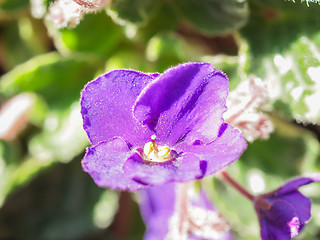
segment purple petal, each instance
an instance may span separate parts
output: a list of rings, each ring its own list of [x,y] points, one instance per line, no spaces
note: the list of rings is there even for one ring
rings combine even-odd
[[[160,76],[162,74],[156,73],[149,73],[148,75],[154,78],[156,78]]]
[[[196,155],[188,153],[178,157],[174,160],[161,163],[154,163],[148,164],[144,163],[139,154],[135,153],[128,159],[124,165],[124,171],[126,175],[138,182],[143,184],[150,185],[157,185],[171,182],[175,181],[180,182],[190,181],[196,179],[202,175],[199,164],[199,160]]]
[[[199,195],[195,196],[194,195],[194,199],[191,199],[191,204],[194,206],[204,208],[208,210],[216,211],[212,203],[207,196],[207,195],[204,190],[201,189],[199,193]]]
[[[161,212],[156,214],[155,214],[153,218],[151,218],[147,224],[147,229],[144,235],[144,240],[161,240],[165,239],[166,235],[167,235],[169,226],[167,225],[169,224],[168,219],[169,215],[163,212]]]
[[[291,240],[292,236],[299,232],[299,223],[293,226],[294,220],[298,220],[295,210],[292,205],[287,203],[286,201],[280,200],[273,201],[271,209],[265,211],[261,211],[261,236],[263,240]]]
[[[148,141],[150,137],[153,133],[146,127],[139,124],[132,114],[132,107],[136,99],[144,87],[154,79],[152,76],[139,72],[127,70],[115,70],[99,77],[96,80],[89,82],[82,92],[81,101],[81,111],[83,119],[83,125],[93,146],[101,141],[107,141],[118,135],[135,146],[139,146]]]
[[[227,233],[226,233],[222,239],[219,240],[234,240],[234,239],[231,233],[229,232]]]
[[[139,199],[139,203],[142,216],[145,222],[147,222],[150,218],[154,216],[155,213],[164,211],[172,214],[174,210],[175,196],[175,183],[169,183],[167,184],[166,184],[155,186],[145,189],[139,191],[138,193]]]
[[[146,187],[144,185],[140,184],[132,180],[125,175],[123,171],[123,165],[127,159],[130,153],[127,143],[123,139],[119,138],[115,138],[108,142],[101,142],[97,145],[88,149],[82,161],[82,165],[85,172],[89,173],[97,185],[103,187],[109,187],[114,189],[131,190],[135,190]]]
[[[175,204],[175,183],[170,183],[166,184],[149,188],[138,192],[140,209],[143,218],[147,228],[144,238],[145,240],[149,240],[164,239],[168,231],[169,218],[173,215]]]
[[[212,174],[233,162],[233,161],[237,160],[245,149],[247,145],[239,130],[235,129],[231,126],[227,124],[223,124],[221,130],[217,139],[211,143],[207,145],[188,145],[184,143],[184,142],[176,146],[176,150],[184,152],[188,152],[196,154],[200,160],[207,163],[205,171],[202,176],[207,176]]]
[[[309,177],[301,177],[293,179],[289,181],[276,191],[274,195],[277,196],[291,192],[297,190],[297,188],[301,187],[301,186],[309,184],[313,182],[320,181],[320,174],[316,174],[316,175]]]
[[[149,188],[148,189],[139,191],[139,203],[142,215],[147,228],[144,238],[146,240],[160,240],[167,239],[169,233],[169,229],[168,225],[172,223],[171,228],[178,228],[179,226],[178,222],[169,222],[172,216],[180,213],[174,211],[185,211],[186,216],[179,221],[186,221],[189,234],[188,239],[206,240],[208,238],[198,237],[192,232],[192,228],[189,222],[191,216],[187,214],[189,209],[191,211],[191,206],[203,208],[203,210],[214,210],[214,207],[203,190],[201,190],[199,194],[188,194],[186,199],[184,199],[190,208],[182,210],[180,208],[181,205],[178,206],[176,202],[176,191],[175,187],[182,187],[177,184],[166,184]],[[225,232],[224,234],[222,233],[220,238],[216,240],[232,240],[233,238],[229,232]],[[193,219],[193,224],[196,224],[195,219]]]
[[[295,210],[297,216],[300,222],[300,224],[303,224],[307,222],[311,217],[310,208],[311,210],[311,203],[310,199],[301,194],[299,191],[294,191],[277,198],[279,199],[286,202],[292,206]]]
[[[213,239],[215,240],[234,240],[234,239],[230,233],[231,232],[227,232],[227,233],[218,238]],[[212,240],[212,238],[208,239],[209,238],[204,238],[198,237],[192,234],[190,236],[189,234],[188,240]]]
[[[207,143],[212,141],[217,137],[220,126],[223,122],[222,115],[226,108],[225,104],[229,86],[227,77],[207,63],[185,63],[169,69],[162,74],[141,93],[134,106],[134,114],[136,118],[144,124],[148,125],[150,129],[155,130],[158,141],[164,142],[170,146],[174,146],[177,142],[185,139],[190,143],[197,140]]]
[[[264,240],[289,240],[291,239],[290,235],[286,232],[283,232],[282,229],[276,226],[271,225],[264,219],[263,218],[261,225],[261,231],[260,229],[261,239]]]

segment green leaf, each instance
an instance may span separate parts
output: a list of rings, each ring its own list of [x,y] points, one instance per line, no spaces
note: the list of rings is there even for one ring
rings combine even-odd
[[[229,85],[230,91],[234,89],[239,83],[241,79],[240,77],[239,68],[240,68],[239,61],[239,57],[237,56],[217,55],[213,56],[205,56],[201,58],[201,61],[207,62],[211,63],[214,67],[214,68],[223,72],[226,74],[229,80]]]
[[[162,72],[171,66],[177,65],[177,64],[182,62],[185,58],[181,39],[176,35],[165,32],[164,33],[158,34],[152,38],[150,40],[147,45],[146,54],[147,58],[151,61],[156,63],[157,71]]]
[[[15,190],[19,186],[25,183],[31,179],[40,169],[45,168],[52,163],[48,161],[39,161],[36,159],[23,159],[24,150],[21,142],[16,141],[7,143],[3,142],[0,142],[0,207],[1,207],[8,194]]]
[[[149,0],[116,0],[112,1],[111,6],[109,12],[112,17],[113,15],[114,20],[120,23],[124,21],[128,21],[135,24],[145,24],[149,19],[152,14],[154,14],[160,3],[159,1]]]
[[[243,26],[246,22],[248,18],[248,6],[246,0],[223,0],[225,1],[217,0],[173,0],[172,3],[178,12],[196,28],[204,33],[209,34],[219,34],[223,33],[230,32]]]
[[[18,11],[24,9],[26,9],[29,5],[29,0],[4,0],[0,2],[0,12],[3,11],[7,12]]]
[[[79,99],[80,92],[84,85],[93,78],[93,75],[95,71],[87,62],[77,60],[69,58],[65,58],[56,53],[49,53],[35,57],[28,61],[18,66],[3,76],[0,82],[1,93],[7,97],[12,96],[21,92],[35,92],[43,97],[51,108],[68,108],[71,104]]]
[[[48,114],[42,131],[30,139],[29,144],[29,152],[32,157],[38,159],[45,161],[52,161],[69,162],[84,151],[85,147],[89,145],[88,137],[82,127],[82,118],[80,112],[80,103],[77,101],[71,105],[71,107],[66,109],[66,111],[62,111],[56,112],[51,110]]]
[[[33,56],[31,49],[28,47],[21,34],[21,29],[20,25],[18,21],[10,21],[5,25],[4,25],[2,30],[3,38],[2,36],[3,46],[0,46],[1,50],[5,56],[5,59],[3,60],[6,70],[11,69],[17,65],[29,59]],[[20,19],[20,23],[22,22]]]
[[[268,140],[257,140],[248,146],[247,150],[246,150],[241,159],[245,161],[246,165],[260,170],[267,174],[274,174],[278,176],[282,176],[284,178],[289,178],[298,175],[300,171],[299,171],[298,167],[301,162],[306,151],[306,146],[304,140],[301,138],[295,138],[284,136],[278,135],[277,133],[273,133]]]
[[[175,31],[176,28],[177,30],[178,24],[178,18],[176,14],[172,8],[168,4],[164,4],[159,7],[159,8],[157,12],[153,15],[147,23],[147,24],[143,26],[139,26],[139,28],[137,28],[137,38],[143,40],[143,42],[147,42],[154,36],[160,32],[171,31]]]
[[[112,20],[103,11],[95,14],[88,14],[81,20],[79,25],[75,28],[71,29],[66,28],[54,33],[54,38],[55,44],[60,52],[65,53],[82,53],[86,59],[97,56],[104,57],[111,53],[116,48],[119,43],[120,39],[123,37],[118,26],[112,22]]]
[[[212,198],[216,208],[217,208],[224,218],[229,222],[233,237],[238,240],[257,240],[259,235],[259,224],[251,201],[247,199],[232,188],[228,186],[222,182],[215,179],[213,182],[212,191]],[[231,176],[235,178],[239,183],[239,172],[241,168],[238,163],[228,167],[228,171]]]
[[[276,130],[271,134],[269,139],[265,140],[257,140],[249,144],[248,147],[241,157],[240,162],[250,169],[258,169],[266,175],[273,175],[284,181],[289,178],[308,172],[316,172],[320,170],[317,162],[320,155],[320,148],[315,137],[309,131],[302,127],[287,122],[279,118],[272,118]],[[271,189],[277,187],[271,183],[266,185]]]
[[[117,200],[109,201],[112,199],[117,199],[117,193],[109,191],[108,196],[102,195],[103,189],[97,187],[93,182],[88,174],[84,173],[81,167],[79,159],[68,164],[56,164],[36,176],[29,184],[22,187],[10,195],[10,199],[7,200],[0,211],[0,239],[78,239],[82,238],[87,239],[98,239],[97,236],[104,230],[98,229],[94,222],[93,213],[97,203],[102,201],[110,200],[104,204],[104,209],[109,217],[108,222],[110,223],[117,208]]]
[[[147,53],[147,58],[151,60],[151,61],[155,61],[162,57],[168,57],[168,58],[172,57],[176,57],[182,54],[182,49],[183,51],[181,44],[179,44],[179,40],[176,36],[168,34],[157,34],[159,35],[153,37],[149,42],[147,46],[146,55]]]
[[[249,23],[242,31],[242,35],[248,42],[250,54],[249,63],[250,67],[246,74],[254,74],[263,79],[269,84],[271,97],[275,110],[287,117],[294,117],[299,120],[304,121],[320,121],[320,109],[319,104],[313,104],[319,101],[320,87],[318,79],[320,72],[320,34],[319,30],[320,18],[320,8],[316,6],[307,7],[305,3],[281,1],[264,1],[252,0],[251,7],[252,12]]]
[[[145,55],[138,50],[132,49],[128,49],[122,48],[122,50],[112,55],[112,56],[108,61],[106,65],[106,72],[109,71],[122,68],[125,69],[133,69],[145,72],[155,72],[155,66],[151,62],[146,59]]]
[[[256,56],[263,54],[277,53],[285,50],[289,48],[291,43],[292,43],[302,36],[307,35],[311,36],[319,30],[318,25],[320,22],[320,8],[316,6],[308,7],[305,3],[297,2],[295,3],[286,1],[270,0],[266,1],[258,0],[250,0],[250,10],[251,12],[249,22],[241,31],[243,35],[248,41],[253,55]]]
[[[11,175],[12,169],[9,167],[15,165],[19,163],[20,159],[22,156],[22,150],[21,145],[8,142],[0,141],[0,208],[7,194],[11,187],[8,183],[8,179]]]

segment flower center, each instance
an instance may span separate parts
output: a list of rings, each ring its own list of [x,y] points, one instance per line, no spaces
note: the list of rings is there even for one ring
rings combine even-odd
[[[171,160],[176,157],[176,152],[168,147],[166,146],[158,146],[154,141],[150,141],[144,145],[142,156],[143,160],[147,161],[148,162],[165,162]]]

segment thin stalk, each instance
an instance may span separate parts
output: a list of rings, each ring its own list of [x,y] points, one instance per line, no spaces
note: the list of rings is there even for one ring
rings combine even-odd
[[[223,180],[235,189],[240,193],[247,198],[252,201],[255,199],[255,198],[256,197],[251,194],[244,188],[239,184],[232,178],[230,176],[226,171],[222,171],[221,174]]]

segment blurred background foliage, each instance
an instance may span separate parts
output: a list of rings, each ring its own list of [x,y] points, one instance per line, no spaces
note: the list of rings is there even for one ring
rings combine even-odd
[[[144,228],[134,196],[130,194],[98,188],[87,174],[83,173],[80,164],[85,148],[89,143],[83,130],[79,103],[80,93],[85,84],[100,74],[112,69],[127,68],[148,72],[161,72],[170,66],[189,61],[208,61],[229,76],[231,90],[252,75],[259,77],[268,84],[271,102],[263,109],[272,119],[276,129],[268,140],[257,140],[250,144],[240,160],[229,167],[229,173],[255,193],[273,189],[293,176],[320,171],[319,146],[320,130],[320,7],[318,3],[280,0],[175,0],[168,1],[138,0],[113,0],[100,12],[86,15],[75,28],[58,29],[45,18],[36,18],[31,14],[32,0],[0,0],[0,99],[2,107],[0,113],[0,239],[142,239]],[[204,179],[215,203],[230,223],[235,238],[249,240],[259,239],[258,222],[250,202],[218,180]],[[298,239],[320,239],[320,187],[315,184],[304,188],[303,192],[313,200],[313,218]],[[13,125],[8,125],[4,116],[17,116]],[[47,8],[53,0],[40,1]]]

